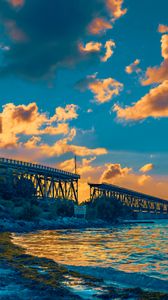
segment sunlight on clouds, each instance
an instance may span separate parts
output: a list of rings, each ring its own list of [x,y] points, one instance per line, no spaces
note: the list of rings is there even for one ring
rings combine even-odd
[[[118,104],[115,104],[113,110],[117,112],[117,116],[119,119],[132,120],[136,121],[138,120],[142,120],[149,117],[157,118],[164,117],[168,117],[168,100],[167,102],[168,96],[168,80],[163,82],[163,83],[156,87],[151,89],[148,94],[147,94],[134,104],[125,108],[120,107]]]
[[[159,24],[158,28],[158,32],[163,33],[167,33],[168,31],[168,26],[163,24]]]
[[[156,83],[161,83],[165,80],[168,80],[168,35],[164,34],[166,35],[162,35],[161,40],[161,52],[162,56],[164,59],[160,66],[152,67],[148,67],[146,71],[145,78],[141,80],[142,85],[148,85]]]
[[[80,51],[85,53],[96,52],[100,52],[102,47],[102,43],[96,42],[91,42],[93,41],[86,43],[85,46],[81,43],[79,45],[79,49]]]
[[[66,108],[61,107],[57,107],[55,110],[55,114],[51,119],[50,117],[50,122],[57,121],[57,122],[61,122],[64,121],[62,122],[69,121],[75,119],[79,118],[78,117],[77,110],[78,110],[78,106],[73,104],[69,104],[64,107]]]
[[[107,30],[112,29],[112,25],[108,22],[102,18],[95,18],[91,23],[88,28],[89,32],[94,35],[97,35],[101,33],[105,33]]]
[[[141,175],[138,179],[138,183],[141,187],[142,186],[148,181],[152,179],[151,176],[145,174]]]
[[[140,60],[138,59],[137,58],[134,62],[127,66],[126,67],[125,69],[126,73],[131,74],[134,72],[138,73],[142,70],[137,66],[140,64]]]
[[[64,108],[58,107],[54,116],[49,119],[46,113],[40,113],[38,109],[36,102],[25,105],[20,105],[16,106],[12,103],[7,103],[9,104],[4,105],[2,113],[0,113],[1,121],[1,126],[2,130],[0,138],[0,143],[1,147],[16,147],[18,142],[20,141],[20,135],[42,135],[46,134],[51,135],[61,135],[59,134],[66,135],[69,131],[69,125],[65,123],[60,123],[62,121],[70,121],[78,116],[76,112],[77,106],[72,104],[68,105]],[[59,123],[54,123],[58,121]]]
[[[162,56],[164,59],[168,59],[168,35],[164,34],[161,39],[161,44]]]
[[[147,163],[149,164],[146,164],[142,167],[140,169],[141,172],[145,173],[152,170],[154,167],[155,166],[151,163]]]
[[[115,46],[115,42],[112,40],[108,40],[110,41],[106,41],[105,46],[104,46],[106,50],[106,52],[104,56],[102,58],[101,56],[101,61],[104,62],[106,62],[113,54],[113,49]]]
[[[133,168],[126,168],[128,167],[122,168],[120,164],[105,164],[106,169],[105,170],[102,175],[100,179],[100,183],[113,180],[113,178],[118,177],[118,176],[121,177],[126,175],[133,170],[131,169]]]
[[[124,2],[124,0],[106,0],[106,4],[109,11],[110,9],[110,11],[112,15],[112,17],[113,15],[115,19],[119,18],[124,15],[126,14],[127,10],[128,9],[122,9],[122,6]]]
[[[123,84],[119,82],[112,78],[107,78],[105,79],[96,79],[92,81],[88,84],[88,87],[93,94],[94,94],[94,98],[96,101],[96,102],[101,104],[107,102],[111,101],[113,97],[119,95],[123,88]]]

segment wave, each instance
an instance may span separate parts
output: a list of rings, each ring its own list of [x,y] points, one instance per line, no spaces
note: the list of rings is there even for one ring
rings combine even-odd
[[[141,273],[133,272],[135,273],[121,271],[110,267],[105,268],[101,267],[78,266],[76,266],[66,265],[66,269],[67,268],[72,271],[76,271],[82,274],[92,276],[97,278],[98,279],[103,279],[104,282],[109,284],[109,283],[123,287],[140,288],[146,290],[161,292],[168,292],[168,281],[153,277]]]

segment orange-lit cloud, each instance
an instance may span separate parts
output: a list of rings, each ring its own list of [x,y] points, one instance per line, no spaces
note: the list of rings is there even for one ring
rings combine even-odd
[[[147,94],[143,97],[137,102],[133,105],[129,107],[123,108],[116,104],[114,106],[113,110],[117,112],[117,116],[119,119],[132,120],[141,120],[146,118],[149,117],[157,118],[162,117],[168,117],[168,80],[163,82],[163,83],[156,87],[151,89],[148,94]]]
[[[99,42],[91,42],[93,41],[86,43],[86,45],[84,45],[81,43],[79,44],[79,48],[80,52],[82,52],[86,54],[90,53],[99,52],[102,50],[103,44]],[[112,40],[107,40],[104,46],[105,50],[105,54],[104,55],[100,57],[100,59],[102,62],[106,62],[113,54],[113,49],[115,46],[115,42]]]
[[[85,156],[100,155],[107,154],[107,150],[104,148],[94,148],[92,149],[84,146],[80,146],[68,143],[73,140],[74,136],[72,138],[69,136],[65,138],[59,140],[55,143],[51,145],[41,142],[41,140],[36,139],[32,138],[24,144],[24,147],[32,150],[32,158],[33,156],[33,152],[35,156],[37,156],[37,152],[39,153],[38,156],[39,158],[43,157],[47,157],[60,156],[67,153],[71,153],[75,154],[79,156]],[[40,143],[35,143],[38,142]]]
[[[110,77],[111,78],[101,79],[96,79],[92,81],[88,84],[88,87],[90,90],[94,95],[94,99],[95,99],[97,103],[103,103],[111,101],[114,96],[119,95],[119,94],[123,88],[123,84]]]
[[[140,60],[138,59],[137,58],[134,62],[127,66],[126,67],[125,69],[126,73],[131,74],[134,72],[138,73],[142,70],[137,66],[140,64]]]
[[[161,50],[162,56],[164,59],[160,66],[152,67],[148,67],[146,72],[145,77],[142,81],[142,85],[147,85],[155,83],[161,83],[165,80],[168,80],[168,35],[164,34],[166,35],[162,35],[161,42]]]
[[[158,32],[163,33],[167,33],[168,31],[168,26],[167,25],[159,24],[158,28]]]
[[[57,107],[55,111],[55,115],[51,118],[50,117],[50,122],[56,121],[58,122],[62,122],[69,121],[73,119],[77,119],[78,115],[77,113],[78,107],[78,106],[73,104],[69,104],[64,107],[66,108],[61,107]]]
[[[138,184],[141,186],[144,186],[144,184],[152,179],[152,177],[148,175],[144,174],[140,176],[139,176],[138,180]]]
[[[20,135],[41,135],[45,134],[52,135],[60,135],[60,134],[64,135],[68,134],[69,130],[69,126],[65,122],[77,117],[78,116],[76,112],[77,107],[74,104],[68,105],[64,108],[58,107],[54,116],[49,119],[46,113],[40,113],[38,109],[36,102],[25,105],[19,105],[17,106],[12,103],[9,103],[4,106],[1,114],[0,112],[1,124],[1,129],[2,131],[0,135],[0,143],[1,147],[16,147],[20,139]]]
[[[91,42],[93,41],[89,42],[84,46],[84,45],[80,43],[79,45],[79,49],[80,51],[85,53],[96,52],[100,52],[102,47],[102,43],[96,42]]]
[[[140,169],[141,172],[145,173],[151,171],[154,167],[152,163],[147,163],[149,164],[146,164],[142,167]]]
[[[162,56],[164,59],[168,59],[168,35],[166,34],[164,34],[161,39],[161,44]]]
[[[149,67],[146,72],[146,78],[142,80],[142,85],[148,85],[156,83],[161,83],[165,80],[168,80],[168,59],[167,59],[163,61],[159,67]]]
[[[106,0],[106,4],[109,11],[110,11],[112,15],[115,19],[119,18],[124,15],[126,14],[127,10],[128,9],[122,9],[122,6],[124,1],[122,0]]]
[[[95,156],[88,159],[86,158],[82,158],[81,162],[77,162],[77,173],[83,176],[85,177],[83,178],[88,178],[88,176],[92,175],[103,167],[99,166],[93,166],[92,163],[96,158],[96,156]],[[63,170],[73,172],[74,170],[74,158],[70,159],[58,164],[58,167]]]
[[[126,168],[122,168],[120,164],[105,164],[106,168],[102,175],[100,179],[100,182],[108,182],[108,181],[112,182],[115,177],[121,177],[126,175],[131,171],[133,170],[130,168],[124,167]]]
[[[102,58],[101,56],[101,61],[104,62],[106,62],[113,54],[113,49],[115,46],[115,42],[112,40],[108,40],[110,41],[106,41],[105,46],[106,52],[104,56]]]
[[[97,35],[101,33],[106,32],[107,30],[112,28],[112,25],[107,21],[102,18],[95,18],[91,23],[88,28],[89,33],[94,34],[92,35]]]

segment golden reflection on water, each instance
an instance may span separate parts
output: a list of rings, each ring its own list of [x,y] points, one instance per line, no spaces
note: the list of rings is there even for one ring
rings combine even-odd
[[[168,225],[142,224],[137,226],[121,227],[108,229],[78,230],[67,230],[45,231],[21,235],[13,235],[13,242],[18,245],[26,249],[26,253],[36,256],[49,258],[61,264],[79,266],[92,266],[111,267],[128,272],[144,272],[151,273],[159,277],[168,278],[167,261],[167,254],[168,244],[167,237]]]

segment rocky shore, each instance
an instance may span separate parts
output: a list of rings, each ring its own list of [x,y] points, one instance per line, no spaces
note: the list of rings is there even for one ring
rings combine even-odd
[[[21,233],[26,232],[30,232],[38,230],[55,230],[60,229],[91,228],[96,228],[109,226],[110,225],[106,222],[101,220],[97,220],[89,221],[85,219],[83,219],[72,217],[58,217],[57,219],[53,220],[44,219],[32,221],[17,220],[6,218],[0,219],[0,232],[16,232]]]

